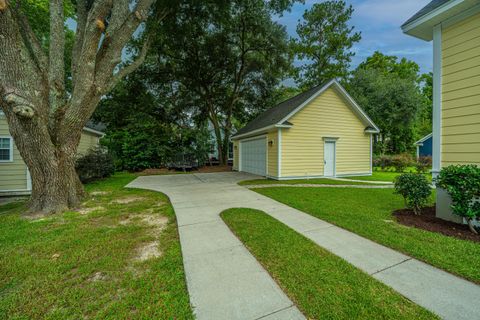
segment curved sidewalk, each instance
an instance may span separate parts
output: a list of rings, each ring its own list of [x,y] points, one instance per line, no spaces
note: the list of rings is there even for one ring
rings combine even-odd
[[[478,301],[480,286],[436,268],[307,214],[237,185],[238,181],[256,178],[242,173],[210,173],[202,174],[139,177],[127,186],[159,191],[168,195],[176,212],[189,294],[198,320],[230,319],[305,319],[269,275],[221,220],[218,214],[227,208],[242,207],[262,210],[316,243],[382,282],[416,303],[446,319],[458,320],[465,319],[476,319],[480,313]]]

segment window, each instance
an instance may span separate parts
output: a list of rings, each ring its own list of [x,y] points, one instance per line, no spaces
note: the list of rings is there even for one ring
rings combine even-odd
[[[13,159],[13,154],[12,156],[13,151],[12,138],[10,137],[0,137],[0,162],[5,162],[14,160]]]

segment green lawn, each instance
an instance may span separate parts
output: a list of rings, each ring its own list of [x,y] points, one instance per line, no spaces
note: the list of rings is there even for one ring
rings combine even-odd
[[[257,259],[261,263],[308,319],[436,319],[434,315],[422,308],[343,260],[325,250],[280,222],[260,211],[240,208],[227,210],[221,214],[223,219]]]
[[[393,172],[387,171],[374,171],[371,176],[357,176],[345,177],[348,179],[360,180],[371,181],[386,181],[393,182],[395,178],[396,177],[402,174],[402,173]],[[425,174],[425,175],[430,182],[432,178],[432,177],[430,173]]]
[[[255,189],[257,192],[351,231],[384,245],[405,253],[411,256],[480,284],[480,274],[477,269],[480,264],[480,244],[469,241],[462,240],[423,230],[404,226],[397,223],[391,214],[393,210],[403,208],[403,200],[399,195],[395,195],[391,189],[357,189],[349,188],[345,189],[331,188],[291,188],[287,187],[277,188],[269,188]]]
[[[174,213],[167,197],[161,193],[122,188],[136,176],[132,174],[117,174],[112,178],[88,185],[86,189],[90,192],[83,212],[67,212],[36,221],[25,220],[19,216],[24,209],[24,202],[11,203],[0,207],[0,319],[83,319],[87,318],[106,319],[193,319],[186,287],[180,247]]]
[[[262,179],[247,180],[239,182],[238,184],[247,186],[248,185],[259,185],[282,184],[293,184],[291,185],[300,184],[314,184],[337,185],[366,185],[370,183],[357,182],[353,181],[352,182],[346,181],[335,180],[326,178],[319,178],[317,179],[304,179],[288,180],[284,180]]]

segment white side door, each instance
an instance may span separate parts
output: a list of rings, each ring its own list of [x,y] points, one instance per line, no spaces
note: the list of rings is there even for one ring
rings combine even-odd
[[[333,141],[325,141],[324,146],[324,176],[327,177],[334,177],[335,175],[335,149],[336,143]]]

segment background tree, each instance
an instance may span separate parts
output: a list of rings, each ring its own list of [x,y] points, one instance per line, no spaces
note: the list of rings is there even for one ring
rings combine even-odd
[[[150,67],[155,66],[148,63],[119,84],[100,104],[93,116],[94,120],[101,122],[106,125],[106,136],[102,141],[114,158],[117,170],[130,170],[135,171],[150,168],[159,168],[167,165],[174,160],[178,154],[182,153],[195,156],[199,161],[203,161],[212,147],[210,142],[211,136],[205,124],[195,124],[189,114],[175,105],[175,91],[168,86],[168,82],[152,85],[144,79]]]
[[[213,127],[221,164],[227,164],[229,142],[235,120],[245,118],[256,111],[270,107],[274,90],[289,69],[291,64],[285,28],[272,20],[271,13],[280,13],[291,6],[292,1],[236,0],[226,2],[221,5],[208,1],[186,1],[180,1],[174,14],[170,15],[160,27],[155,42],[158,69],[151,78],[152,83],[162,81],[165,72],[171,73],[172,87],[178,94],[176,104],[181,105],[190,112],[197,123],[210,122]]]
[[[402,79],[402,82],[409,82],[409,90],[412,95],[410,98],[415,98],[411,101],[416,101],[417,105],[414,111],[415,117],[410,117],[414,114],[404,116],[408,122],[408,130],[403,133],[399,130],[400,126],[394,131],[398,133],[401,140],[406,139],[402,144],[407,144],[406,149],[400,147],[400,150],[409,151],[414,147],[410,143],[410,135],[414,141],[424,136],[432,131],[432,78],[431,74],[424,74],[420,75],[420,67],[413,61],[403,58],[399,59],[398,57],[386,55],[376,50],[372,55],[359,64],[357,68],[353,73],[353,78],[358,77],[358,72],[362,70],[366,71],[371,70],[375,70],[383,75],[383,79]],[[358,88],[354,88],[351,84],[347,83],[348,90],[358,92]],[[385,152],[394,152],[387,142],[386,148]],[[385,114],[385,116],[395,118],[396,114]],[[379,124],[385,119],[378,119]],[[385,128],[385,133],[392,130]],[[399,106],[399,110],[403,110],[403,106]],[[407,135],[409,130],[412,134]],[[393,113],[398,111],[391,110]],[[371,95],[366,92],[365,95]],[[391,103],[386,101],[385,103]]]
[[[76,28],[71,57],[71,73],[68,78],[65,66],[66,56],[65,8],[68,0],[49,0],[49,21],[48,38],[31,24],[27,16],[30,5],[43,2],[2,0],[0,10],[0,92],[0,106],[5,114],[11,134],[32,176],[32,193],[28,211],[43,214],[57,212],[77,206],[84,194],[83,187],[74,169],[75,155],[83,128],[102,97],[107,93],[123,78],[142,64],[150,42],[142,40],[141,34],[137,39],[143,45],[139,51],[133,50],[128,62],[122,62],[122,50],[127,47],[134,34],[150,15],[150,8],[155,0],[76,0],[74,8]],[[160,7],[155,14],[157,19],[163,19],[165,11]],[[71,79],[71,91],[67,86],[65,78]]]
[[[421,75],[419,79],[420,86],[423,98],[423,107],[419,117],[418,128],[418,132],[419,138],[424,136],[432,132],[433,102],[433,72],[429,72]]]
[[[356,69],[349,80],[347,86],[350,93],[365,110],[381,130],[375,148],[376,153],[387,153],[396,154],[412,150],[416,135],[416,128],[418,117],[422,111],[424,100],[416,80],[417,76],[418,66],[412,62],[401,60],[398,64],[396,57],[384,56],[376,52],[372,58],[368,58]],[[378,59],[381,55],[382,59]]]
[[[407,79],[415,82],[419,82],[419,72],[420,68],[416,62],[402,58],[398,61],[398,57],[394,56],[385,55],[379,51],[375,51],[371,56],[366,58],[357,68],[357,70],[368,70],[373,69],[378,70],[387,76],[392,75],[396,76],[403,79]]]
[[[334,78],[345,79],[349,73],[350,62],[355,53],[351,50],[354,44],[360,41],[362,35],[358,32],[354,32],[354,27],[349,26],[348,23],[354,11],[353,6],[347,6],[345,1],[325,1],[320,3],[314,4],[310,10],[305,12],[303,16],[304,22],[299,24],[297,27],[298,40],[294,40],[292,46],[295,54],[304,64],[297,68],[297,72],[294,77],[296,81],[302,89],[307,89]]]

